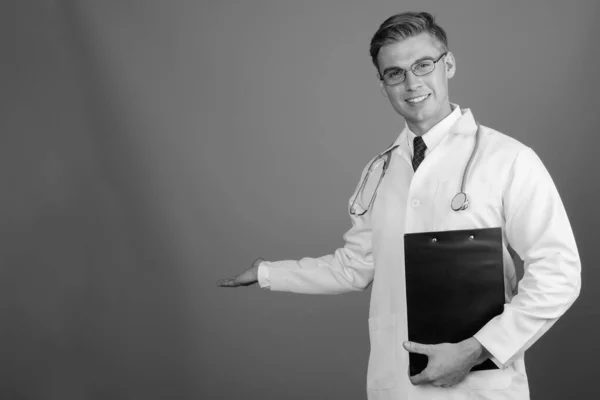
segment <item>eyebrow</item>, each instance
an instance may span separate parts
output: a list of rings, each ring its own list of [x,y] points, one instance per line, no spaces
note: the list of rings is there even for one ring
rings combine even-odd
[[[384,69],[382,74],[384,75],[389,72],[392,71],[397,71],[397,70],[401,71],[405,71],[405,69],[397,66],[391,66]],[[434,60],[434,58],[430,56],[425,56],[415,60],[415,61],[411,66],[416,64],[422,61],[427,60]]]

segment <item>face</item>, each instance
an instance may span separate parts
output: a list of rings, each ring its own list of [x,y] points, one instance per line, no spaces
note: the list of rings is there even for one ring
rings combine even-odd
[[[381,80],[381,89],[397,113],[404,117],[411,131],[420,136],[447,116],[451,111],[448,95],[448,81],[455,73],[455,63],[453,55],[449,53],[437,62],[433,71],[425,75],[415,76],[409,67],[423,59],[437,60],[444,51],[436,39],[427,33],[423,33],[416,36],[384,46],[380,50],[378,55],[379,73],[383,74],[393,68],[400,68],[407,71],[405,81],[394,86],[388,86]]]

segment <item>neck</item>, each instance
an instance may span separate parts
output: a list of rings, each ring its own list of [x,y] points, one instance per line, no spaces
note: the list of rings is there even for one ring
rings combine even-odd
[[[449,101],[442,109],[442,111],[434,117],[423,121],[412,122],[407,120],[407,124],[410,130],[418,136],[422,136],[423,135],[449,115],[451,114],[452,110]]]

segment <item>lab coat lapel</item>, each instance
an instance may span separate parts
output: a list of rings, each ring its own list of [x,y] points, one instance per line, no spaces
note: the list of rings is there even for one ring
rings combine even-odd
[[[462,115],[451,128],[434,150],[430,152],[420,165],[418,169],[414,174],[415,178],[411,181],[410,192],[417,191],[422,192],[426,189],[423,185],[430,183],[434,180],[445,180],[452,171],[447,167],[459,165],[454,160],[457,155],[468,149],[470,150],[470,146],[464,146],[471,141],[470,137],[474,136],[477,130],[477,125],[470,109],[461,109]],[[410,164],[410,150],[407,150],[408,154],[407,156]]]

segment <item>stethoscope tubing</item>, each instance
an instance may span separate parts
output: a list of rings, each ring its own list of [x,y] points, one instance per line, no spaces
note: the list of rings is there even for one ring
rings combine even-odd
[[[480,131],[481,127],[478,123],[475,135],[475,141],[473,149],[463,172],[460,189],[460,192],[454,196],[451,202],[451,208],[455,211],[467,210],[469,204],[468,197],[466,193],[466,182],[471,165],[479,147]],[[363,180],[350,207],[350,214],[359,216],[363,215],[370,209],[374,202],[380,185],[391,162],[391,157],[388,162],[384,163],[383,170],[376,187],[373,195],[366,208],[362,213],[356,213],[353,209],[354,205],[358,196],[364,188],[368,179],[371,175],[374,164],[381,158],[395,150],[400,145],[395,145],[378,155],[373,161],[369,167]],[[454,200],[458,198],[461,194],[464,198],[459,206],[454,206]]]
[[[481,125],[477,124],[477,129],[475,135],[475,141],[474,146],[466,166],[463,172],[461,183],[460,191],[454,196],[451,202],[451,208],[455,211],[460,211],[468,209],[469,202],[468,197],[466,193],[466,180],[472,163],[479,146],[480,130],[480,126]],[[458,198],[462,194],[464,198],[461,205],[456,207],[454,205],[454,200]]]

